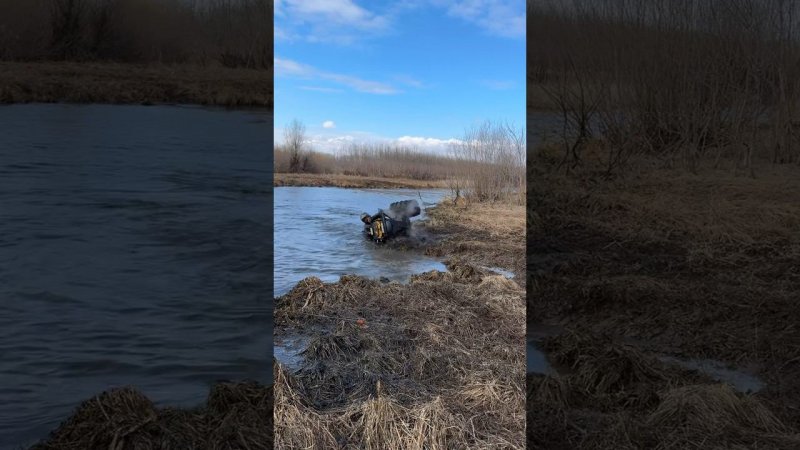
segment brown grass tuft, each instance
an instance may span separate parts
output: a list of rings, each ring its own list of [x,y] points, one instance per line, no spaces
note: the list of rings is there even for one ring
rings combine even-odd
[[[149,399],[135,389],[128,387],[105,392],[86,401],[46,439],[33,448],[40,449],[107,448],[112,449],[147,448],[194,448],[237,449],[241,448],[262,449],[271,448],[273,441],[273,391],[271,386],[267,387],[253,382],[238,383],[219,383],[212,387],[207,404],[191,410],[155,407]]]
[[[384,283],[355,276],[346,276],[336,283],[319,284],[313,279],[304,280],[292,291],[277,301],[276,324],[278,328],[300,326],[310,334],[303,367],[292,375],[281,371],[279,393],[292,400],[276,423],[276,432],[292,438],[276,441],[276,448],[300,448],[311,440],[294,428],[310,422],[322,426],[339,446],[362,445],[366,448],[409,449],[482,448],[489,445],[504,448],[523,448],[524,394],[523,390],[524,338],[523,291],[508,284],[484,280],[488,275],[482,270],[462,262],[453,262],[447,274],[430,273],[417,277],[409,284]],[[291,421],[287,417],[305,413],[308,417]],[[315,300],[304,307],[311,291]],[[365,328],[358,324],[364,318]]]

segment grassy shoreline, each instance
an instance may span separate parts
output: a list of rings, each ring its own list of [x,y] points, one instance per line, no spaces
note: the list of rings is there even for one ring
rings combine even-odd
[[[307,341],[303,366],[295,371],[275,362],[275,425],[277,449],[328,448],[356,445],[369,449],[402,448],[524,448],[524,289],[513,281],[485,270],[483,266],[501,266],[523,276],[524,219],[523,206],[504,208],[506,221],[496,220],[497,226],[487,227],[486,216],[504,210],[499,205],[443,203],[428,210],[429,220],[425,226],[435,243],[416,249],[448,259],[448,271],[414,275],[409,283],[383,282],[350,275],[335,283],[323,283],[316,277],[305,278],[289,293],[276,299],[275,319],[276,341],[294,332],[305,332]],[[458,223],[451,222],[454,217],[463,217]]]
[[[133,64],[92,62],[88,63],[64,62],[14,62],[0,61],[0,104],[27,103],[61,103],[158,104],[194,104],[210,106],[271,108],[273,103],[272,71],[189,65]]]
[[[352,188],[392,188],[441,189],[447,187],[446,181],[442,180],[424,181],[405,178],[368,177],[352,175],[331,174],[274,173],[273,185],[276,187],[291,186],[306,187],[329,187]]]
[[[795,200],[800,196],[800,169],[792,165],[758,167],[758,177],[736,176],[732,171],[705,169],[694,175],[684,170],[660,168],[650,160],[635,161],[624,177],[605,179],[600,168],[585,167],[567,175],[542,161],[535,161],[528,249],[529,327],[561,329],[538,338],[539,346],[555,366],[569,369],[552,374],[528,375],[529,448],[667,448],[669,443],[682,448],[701,448],[713,441],[720,448],[799,448],[800,431],[791,425],[800,422],[800,332],[791,324],[800,307],[795,294],[800,291],[800,243],[795,232],[800,224],[800,211]],[[684,360],[715,360],[762,379],[765,389],[745,395],[706,375],[658,359],[665,355]]]

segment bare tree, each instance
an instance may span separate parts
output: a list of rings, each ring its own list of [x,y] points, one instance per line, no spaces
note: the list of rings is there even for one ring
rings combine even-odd
[[[586,142],[587,131],[596,128],[608,152],[608,171],[621,167],[633,154],[644,153],[658,157],[668,166],[678,163],[695,172],[703,161],[731,161],[736,169],[753,175],[753,161],[758,158],[776,163],[800,161],[796,129],[800,88],[800,46],[796,34],[800,2],[790,0],[613,0],[532,0],[528,1],[529,26],[529,80],[539,82],[563,115],[564,163],[579,161],[581,144]]]
[[[451,150],[457,159],[476,163],[462,166],[464,170],[459,174],[460,182],[453,183],[453,187],[458,186],[459,192],[463,189],[466,197],[479,201],[494,201],[511,198],[524,201],[525,189],[525,168],[526,148],[524,131],[506,123],[497,123],[487,120],[480,124],[467,129],[462,140],[452,145]]]
[[[289,154],[289,172],[298,172],[304,169],[304,160],[307,164],[308,159],[305,153],[306,129],[304,124],[295,118],[289,125],[284,128],[284,145]]]
[[[60,59],[69,59],[79,57],[83,42],[83,27],[85,24],[87,9],[87,0],[53,0],[51,4],[52,10],[51,16],[52,40],[52,48],[56,57]]]

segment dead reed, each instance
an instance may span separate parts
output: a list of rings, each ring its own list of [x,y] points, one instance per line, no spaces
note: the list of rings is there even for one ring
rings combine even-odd
[[[590,339],[565,338],[544,346],[553,360],[574,370],[548,382],[533,376],[528,401],[543,405],[528,419],[543,423],[528,436],[538,447],[613,448],[703,448],[713,442],[718,448],[795,448],[798,444],[797,407],[800,334],[791,323],[798,307],[795,294],[800,288],[800,242],[796,234],[800,213],[794,200],[800,193],[796,166],[759,163],[756,178],[703,164],[695,175],[681,168],[666,168],[654,158],[637,158],[623,175],[609,176],[601,164],[587,163],[569,175],[557,169],[558,161],[547,157],[546,149],[533,166],[528,227],[528,321],[558,324],[590,334]],[[645,355],[649,352],[718,360],[740,367],[753,367],[768,385],[754,396],[741,394],[707,380],[692,378]],[[623,340],[637,345],[620,345]]]
[[[273,98],[271,76],[264,71],[218,67],[204,67],[189,65],[143,65],[107,63],[39,62],[0,62],[0,103],[55,102],[88,103],[155,104],[163,103],[195,104],[230,107],[272,107]]]
[[[158,408],[147,398],[135,389],[130,387],[108,391],[87,400],[47,438],[32,448],[44,450],[55,450],[100,448],[119,449],[159,448],[258,449],[272,449],[273,437],[273,389],[253,382],[237,383],[218,383],[212,387],[206,404],[195,409]]]
[[[435,449],[458,448],[523,448],[524,425],[523,405],[524,327],[522,290],[510,281],[500,284],[486,280],[488,274],[472,266],[452,262],[448,273],[440,278],[431,274],[415,277],[411,284],[385,283],[354,276],[343,277],[339,282],[327,284],[313,278],[305,280],[276,302],[276,328],[315,329],[303,354],[304,366],[294,374],[278,363],[276,367],[276,448],[287,449],[312,445],[359,446],[372,449]]]

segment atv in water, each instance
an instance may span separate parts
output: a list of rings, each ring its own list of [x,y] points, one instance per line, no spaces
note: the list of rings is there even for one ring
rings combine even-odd
[[[385,243],[388,240],[400,236],[408,236],[411,229],[411,223],[410,218],[414,217],[420,214],[421,210],[419,205],[416,200],[406,200],[392,203],[387,211],[379,210],[376,214],[372,215],[365,213],[361,213],[361,219],[364,224],[364,234],[365,238],[379,244]]]

